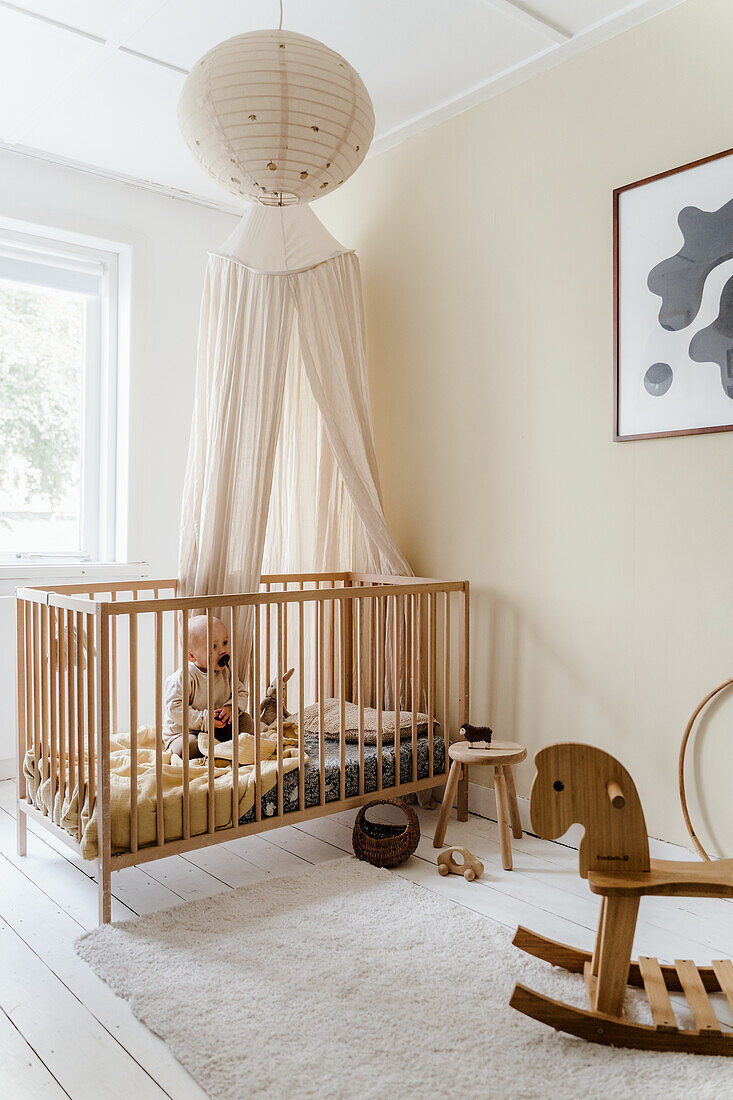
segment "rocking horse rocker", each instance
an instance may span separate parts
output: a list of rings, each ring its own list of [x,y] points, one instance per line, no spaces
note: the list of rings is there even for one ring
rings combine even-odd
[[[593,955],[518,928],[513,943],[525,952],[571,972],[584,974],[590,1009],[585,1010],[554,1000],[518,983],[509,1002],[515,1009],[558,1030],[601,1044],[622,1047],[733,1056],[733,1034],[723,1032],[707,994],[722,992],[733,1009],[733,964],[729,959],[714,961],[711,967],[698,967],[689,960],[676,960],[673,966],[660,964],[656,958],[642,957],[631,963],[631,953],[640,900],[644,895],[733,898],[733,859],[712,863],[675,862],[650,859],[644,815],[633,779],[617,760],[601,750],[587,745],[559,743],[540,751],[536,756],[537,774],[531,792],[530,811],[533,828],[543,839],[557,839],[575,822],[586,828],[579,852],[580,875],[588,880],[591,890],[603,898]],[[654,1025],[636,1023],[622,1015],[627,985],[644,987]],[[684,993],[697,1030],[681,1030],[674,1014],[669,992]]]

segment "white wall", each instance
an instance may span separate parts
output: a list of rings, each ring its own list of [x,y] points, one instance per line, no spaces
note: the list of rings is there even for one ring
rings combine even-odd
[[[0,216],[128,244],[132,250],[128,560],[150,562],[151,575],[172,576],[176,573],[180,501],[191,418],[199,308],[207,250],[222,242],[235,224],[234,217],[188,202],[0,150]],[[12,599],[0,597],[0,644],[5,657],[0,666],[0,698],[6,701],[5,716],[0,725],[0,766],[6,774],[15,749],[14,652],[14,607]]]
[[[676,788],[676,761],[682,730],[698,698],[731,674],[733,623],[729,580],[733,537],[733,434],[612,443],[612,189],[732,146],[733,22],[730,0],[692,0],[366,162],[350,183],[315,207],[336,237],[359,248],[364,276],[375,427],[387,516],[402,549],[419,573],[472,581],[472,719],[491,722],[500,737],[524,741],[533,752],[553,740],[589,740],[622,757],[638,781],[652,834],[674,841],[685,837]],[[730,776],[733,747],[729,706],[700,759],[700,801],[723,849],[733,853]],[[528,795],[533,772],[531,757],[518,776],[519,794]]]

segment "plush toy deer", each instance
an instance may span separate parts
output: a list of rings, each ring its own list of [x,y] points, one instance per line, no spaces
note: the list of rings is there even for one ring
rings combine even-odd
[[[270,684],[260,704],[260,728],[272,727],[277,721],[278,680],[277,676]],[[291,717],[284,704],[285,694],[284,686],[295,672],[292,666],[281,678],[283,705],[283,719],[287,720]]]

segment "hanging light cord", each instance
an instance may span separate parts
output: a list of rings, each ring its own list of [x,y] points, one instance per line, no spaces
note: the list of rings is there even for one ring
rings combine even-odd
[[[279,0],[280,17],[278,30],[282,30],[283,18],[283,0]]]

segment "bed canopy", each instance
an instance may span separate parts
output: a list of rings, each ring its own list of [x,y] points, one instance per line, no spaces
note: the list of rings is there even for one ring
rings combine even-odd
[[[368,390],[360,271],[357,255],[336,242],[307,204],[275,208],[252,204],[233,233],[209,258],[202,304],[194,413],[183,504],[180,551],[180,580],[184,594],[248,591],[257,586],[261,572],[348,570],[409,574],[409,567],[389,534],[382,510]]]

